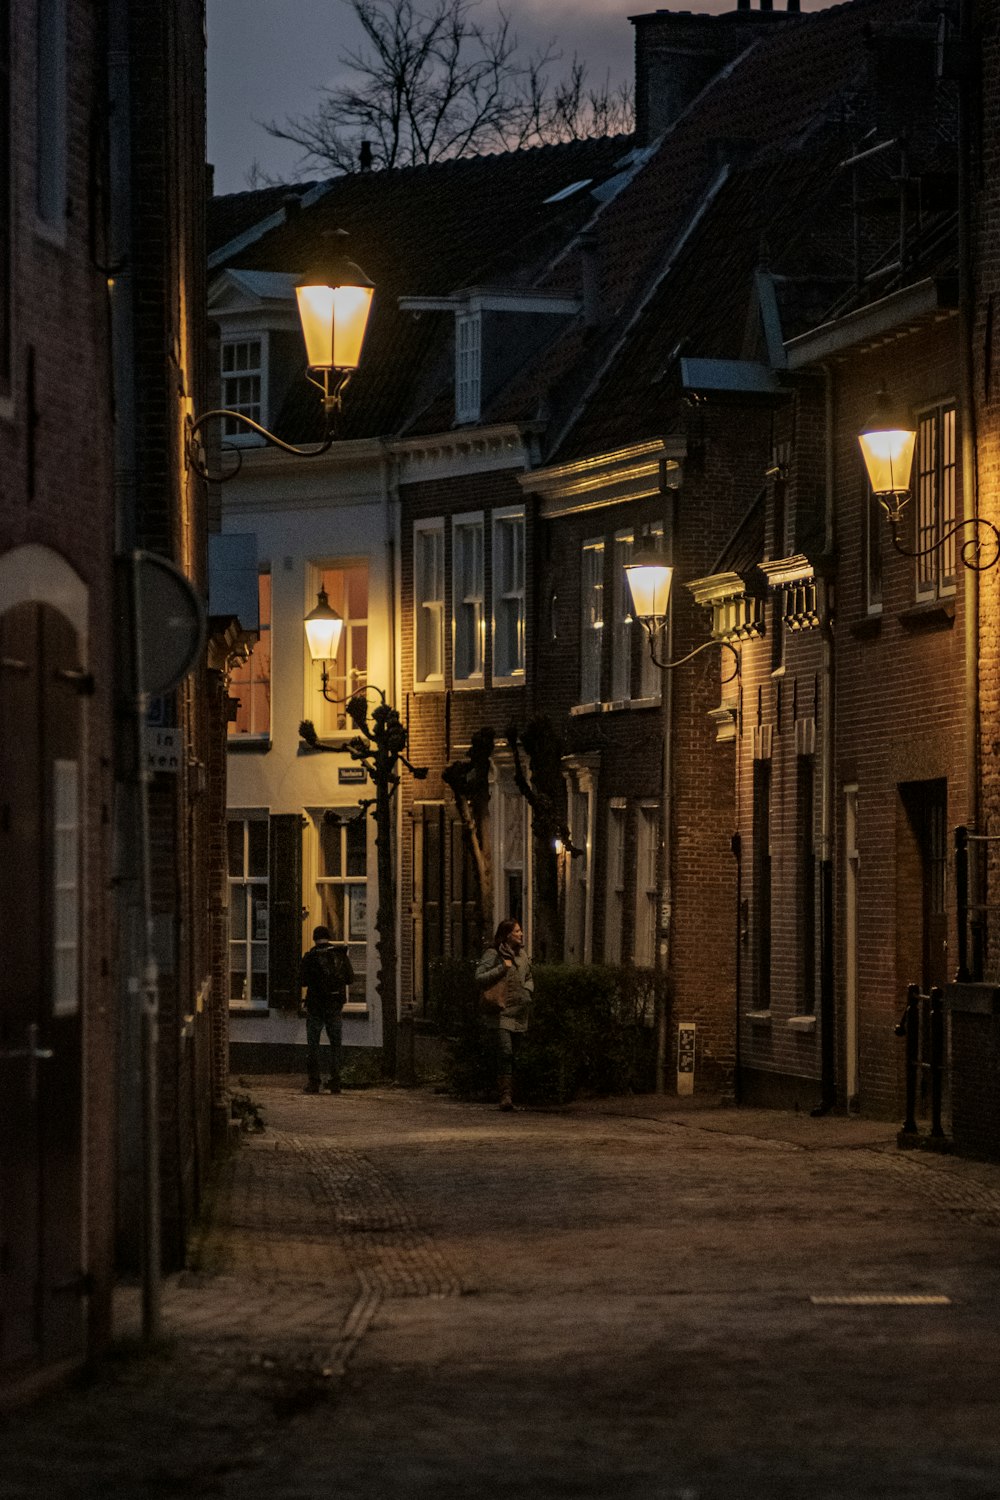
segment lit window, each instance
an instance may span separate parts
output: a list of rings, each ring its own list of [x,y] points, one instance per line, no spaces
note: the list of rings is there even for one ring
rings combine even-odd
[[[315,880],[317,921],[328,927],[335,941],[348,944],[354,979],[349,998],[353,1001],[365,1002],[368,931],[367,892],[367,820],[363,809],[352,806],[325,810],[313,815],[316,838],[316,869]]]
[[[917,559],[917,596],[924,598],[954,593],[956,580],[956,545],[954,536],[944,539],[956,521],[956,414],[954,406],[941,406],[921,416],[918,425],[916,452],[916,515],[917,527],[916,550],[927,554]]]
[[[625,568],[631,558],[633,550],[633,536],[631,532],[618,532],[614,538],[611,688],[611,698],[618,703],[631,697],[633,624],[629,590]]]
[[[312,688],[309,697],[307,717],[312,719],[320,736],[354,731],[345,709],[347,702],[367,682],[368,662],[368,565],[363,562],[326,567],[316,573],[311,598],[321,589],[325,590],[331,607],[339,614],[344,622],[336,657],[327,662],[309,660]],[[322,694],[322,671],[325,666],[328,675],[327,690],[330,698],[342,701],[330,703]]]
[[[657,898],[657,858],[659,842],[659,807],[655,804],[643,804],[638,808],[635,909],[634,954],[635,965],[642,967],[653,967],[655,957]]]
[[[580,703],[595,703],[601,700],[601,650],[603,631],[603,590],[604,544],[602,540],[592,540],[583,544],[581,575],[581,633],[580,646],[581,674]]]
[[[266,813],[230,817],[227,823],[229,900],[229,1004],[242,1007],[265,1008],[268,1003],[269,938],[268,821]]]
[[[522,680],[525,672],[525,527],[523,510],[494,512],[493,527],[493,595],[494,607],[493,676],[494,684]]]
[[[259,574],[258,588],[259,604],[259,638],[252,648],[250,656],[231,671],[229,682],[229,696],[239,700],[236,719],[228,725],[229,737],[245,736],[267,738],[270,732],[271,680],[271,575],[266,572]]]
[[[483,675],[484,633],[484,597],[483,518],[481,514],[474,516],[458,516],[453,523],[454,678],[456,683],[481,683]]]
[[[461,422],[472,422],[479,420],[481,397],[481,322],[479,313],[461,313],[456,315],[456,421]]]
[[[417,684],[441,686],[444,678],[444,619],[445,597],[444,564],[444,521],[437,520],[430,523],[417,523],[414,534],[415,680]]]
[[[262,422],[263,358],[263,340],[259,336],[245,340],[225,342],[221,350],[223,407],[236,411],[258,423]],[[222,431],[226,438],[238,437],[247,442],[264,441],[244,426],[230,418],[225,418]]]

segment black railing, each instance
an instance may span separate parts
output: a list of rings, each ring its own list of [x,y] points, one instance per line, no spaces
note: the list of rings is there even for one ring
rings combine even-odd
[[[906,1096],[906,1116],[902,1129],[905,1136],[919,1134],[916,1118],[917,1099],[922,1075],[929,1072],[931,1112],[930,1138],[940,1139],[945,1135],[941,1122],[944,1062],[944,1017],[942,988],[935,986],[925,995],[915,983],[908,987],[906,1007],[894,1030],[898,1037],[905,1038]],[[922,1034],[926,1035],[928,1058],[922,1057]]]

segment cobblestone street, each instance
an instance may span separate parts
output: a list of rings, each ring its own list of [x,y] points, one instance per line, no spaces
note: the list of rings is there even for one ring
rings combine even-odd
[[[640,1497],[644,1500],[994,1500],[1000,1492],[1000,1168],[896,1149],[892,1127],[854,1120],[711,1108],[643,1097],[512,1116],[420,1090],[302,1096],[296,1079],[253,1082],[268,1128],[227,1159],[187,1271],[164,1286],[165,1348],[149,1355],[137,1347],[138,1291],[119,1292],[117,1351],[85,1382],[5,1421],[0,1433],[0,1497],[220,1496],[251,1500],[309,1497]]]

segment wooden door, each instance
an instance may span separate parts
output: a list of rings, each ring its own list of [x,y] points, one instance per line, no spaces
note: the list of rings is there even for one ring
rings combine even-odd
[[[81,717],[75,634],[68,622],[49,606],[24,603],[0,617],[0,910],[4,918],[4,983],[0,993],[0,1371],[74,1358],[84,1344],[83,1296],[86,1288],[82,1248],[82,1091],[81,1002],[83,969],[81,903]]]

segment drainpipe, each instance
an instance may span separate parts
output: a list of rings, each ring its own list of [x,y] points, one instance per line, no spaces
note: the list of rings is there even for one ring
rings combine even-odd
[[[833,850],[835,779],[834,750],[834,669],[832,607],[832,589],[829,579],[825,579],[822,615],[822,657],[820,687],[820,782],[821,794],[819,854],[820,938],[820,1037],[821,1099],[813,1114],[820,1117],[832,1110],[836,1102],[835,958],[834,947],[834,873]],[[825,388],[825,510],[824,555],[832,559],[835,543],[835,381],[831,366],[823,365]]]
[[[662,748],[659,845],[660,877],[660,904],[654,966],[661,983],[658,987],[657,1014],[656,1091],[661,1094],[666,1093],[667,1059],[669,1044],[666,988],[669,983],[671,962],[672,896],[673,678],[673,671],[661,671],[661,708]],[[677,490],[667,488],[665,463],[660,464],[660,490],[666,502],[665,554],[667,562],[673,567],[678,506]],[[664,660],[673,661],[673,595],[672,589],[665,628]]]
[[[973,361],[974,277],[973,191],[971,178],[973,111],[976,106],[971,94],[972,78],[964,77],[959,90],[959,204],[958,227],[961,448],[962,456],[962,514],[967,517],[978,515],[977,446]],[[979,764],[979,575],[975,570],[963,569],[965,585],[964,589],[966,821],[972,832],[979,832],[980,810]],[[959,21],[961,57],[972,58],[973,33],[972,0],[961,0]],[[981,919],[973,920],[973,974],[983,973],[983,936]],[[978,867],[973,867],[973,903],[982,901],[977,889]]]
[[[118,635],[116,641],[116,719],[118,724],[115,869],[121,950],[118,985],[120,1036],[118,1060],[119,1160],[126,1184],[141,1180],[142,1333],[147,1345],[159,1339],[161,1324],[161,1243],[157,1082],[158,978],[153,939],[148,796],[141,755],[141,737],[146,708],[139,681],[138,650],[142,607],[133,560],[138,541],[136,525],[137,439],[134,396],[136,372],[132,248],[130,27],[128,0],[112,0],[108,17],[108,74],[112,263],[116,267],[110,290],[112,375],[115,409],[115,540],[118,598]],[[119,1235],[133,1205],[120,1192],[118,1208]]]

